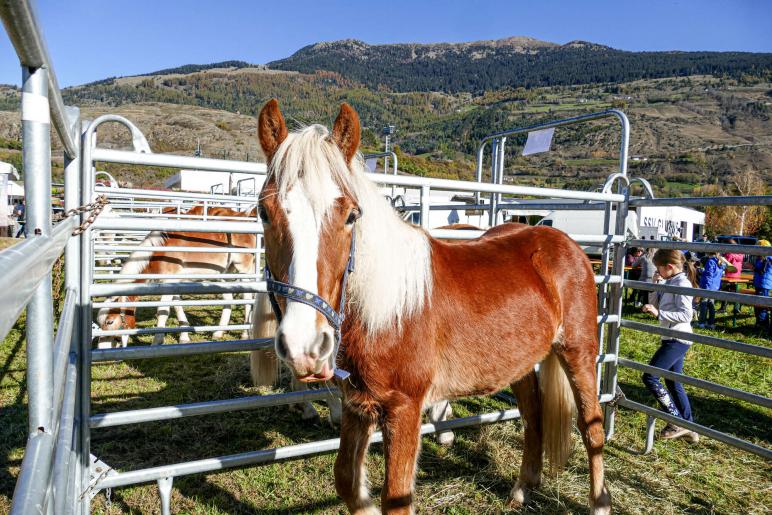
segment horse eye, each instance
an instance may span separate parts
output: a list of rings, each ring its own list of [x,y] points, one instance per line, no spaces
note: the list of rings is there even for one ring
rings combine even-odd
[[[258,211],[259,215],[260,218],[263,223],[269,223],[269,218],[268,214],[266,210],[263,206],[260,206]]]
[[[361,217],[361,210],[358,208],[354,208],[350,213],[346,221],[346,225],[352,225],[355,221]]]

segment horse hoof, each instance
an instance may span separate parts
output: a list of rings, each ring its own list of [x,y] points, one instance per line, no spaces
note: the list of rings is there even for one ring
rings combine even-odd
[[[528,503],[532,488],[523,483],[518,480],[510,492],[507,502],[508,508],[517,509]]]
[[[611,499],[609,494],[607,490],[604,485],[603,491],[597,500],[593,504],[591,511],[592,515],[609,515],[611,512]]]
[[[213,334],[213,339],[222,339],[224,336],[224,332],[222,331],[218,331],[214,333]]]
[[[186,336],[187,337],[180,337],[179,342],[185,344],[189,343],[191,342],[190,338]]]
[[[449,447],[453,445],[455,437],[454,432],[444,432],[437,435],[437,440],[439,444],[445,447]]]
[[[153,340],[152,345],[160,345],[164,343],[164,339],[162,335],[159,339],[159,337],[155,337]]]

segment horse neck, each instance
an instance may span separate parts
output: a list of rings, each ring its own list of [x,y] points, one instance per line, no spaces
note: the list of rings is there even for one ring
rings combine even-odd
[[[360,318],[366,331],[372,333],[402,325],[403,320],[421,311],[430,297],[433,283],[431,260],[431,237],[422,229],[411,225],[402,220],[371,183],[372,191],[368,192],[367,204],[362,204],[364,216],[357,222],[355,270],[350,277],[349,290],[353,315]]]

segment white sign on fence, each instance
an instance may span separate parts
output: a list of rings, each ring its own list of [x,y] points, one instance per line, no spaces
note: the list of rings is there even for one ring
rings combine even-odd
[[[555,128],[551,128],[529,132],[525,146],[522,153],[523,156],[549,151]]]

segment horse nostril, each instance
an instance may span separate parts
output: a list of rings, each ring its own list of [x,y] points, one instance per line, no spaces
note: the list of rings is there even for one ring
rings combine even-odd
[[[289,353],[289,350],[285,335],[283,332],[278,332],[276,336],[276,341],[275,345],[277,354],[280,359],[286,359]]]
[[[325,331],[321,334],[323,335],[322,340],[320,344],[318,353],[321,359],[325,359],[333,352],[334,348],[334,343],[332,335],[329,331]]]

